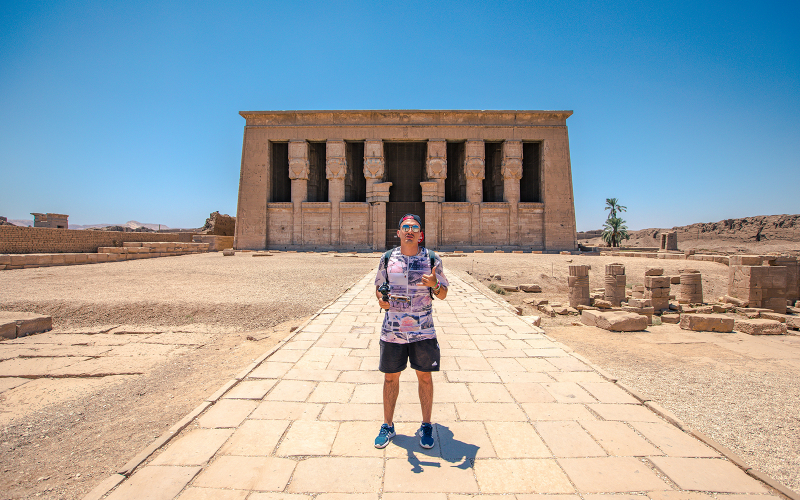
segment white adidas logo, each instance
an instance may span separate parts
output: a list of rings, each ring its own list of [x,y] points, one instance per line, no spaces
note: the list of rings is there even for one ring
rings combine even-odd
[[[436,366],[439,364],[435,361],[434,361],[431,366]]]

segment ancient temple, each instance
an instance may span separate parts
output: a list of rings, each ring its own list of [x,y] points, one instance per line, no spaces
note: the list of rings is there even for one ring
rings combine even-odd
[[[240,112],[245,122],[235,241],[236,249],[381,250],[397,246],[397,222],[404,213],[416,213],[423,218],[425,245],[432,249],[555,251],[576,249],[575,216],[567,125],[571,111],[484,111],[382,110],[374,111],[272,111]]]

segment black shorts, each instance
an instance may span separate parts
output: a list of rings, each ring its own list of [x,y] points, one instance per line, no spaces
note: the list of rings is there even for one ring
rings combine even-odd
[[[380,341],[380,351],[379,370],[384,373],[396,373],[404,370],[409,360],[412,368],[422,372],[430,372],[439,371],[440,367],[440,351],[437,339],[428,339],[415,342],[402,344]]]

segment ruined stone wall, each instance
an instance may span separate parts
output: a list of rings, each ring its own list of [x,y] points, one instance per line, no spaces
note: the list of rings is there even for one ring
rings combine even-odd
[[[123,242],[191,242],[194,233],[151,233],[81,230],[26,227],[3,225],[0,228],[0,254],[62,253],[96,253],[99,247],[108,247],[121,246]]]

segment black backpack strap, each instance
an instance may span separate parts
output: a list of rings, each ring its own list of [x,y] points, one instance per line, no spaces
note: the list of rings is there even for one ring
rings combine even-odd
[[[386,280],[387,284],[389,280],[388,275],[388,263],[392,253],[394,250],[394,248],[391,249],[385,252],[382,258],[384,267],[384,272]]]

